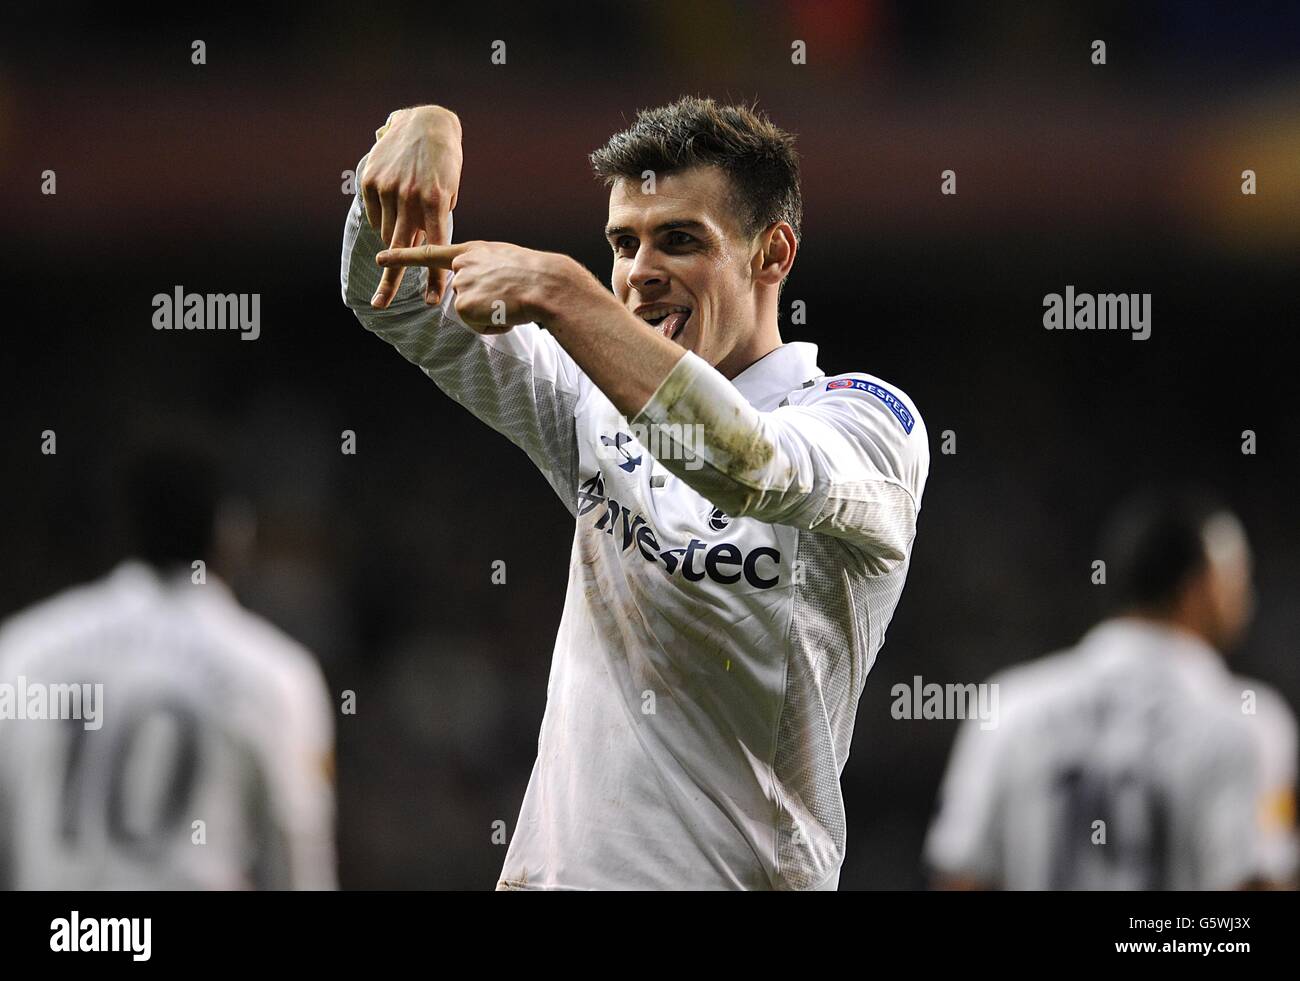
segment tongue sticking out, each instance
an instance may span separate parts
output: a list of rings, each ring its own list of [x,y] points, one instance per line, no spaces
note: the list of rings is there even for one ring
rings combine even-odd
[[[663,336],[667,338],[672,339],[685,323],[691,314],[683,312],[675,312],[670,314],[659,324],[658,328]]]

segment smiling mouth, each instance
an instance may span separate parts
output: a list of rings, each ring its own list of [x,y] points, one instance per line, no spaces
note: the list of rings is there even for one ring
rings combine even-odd
[[[665,338],[675,341],[682,333],[693,312],[688,308],[683,307],[652,317],[642,317],[645,323]]]

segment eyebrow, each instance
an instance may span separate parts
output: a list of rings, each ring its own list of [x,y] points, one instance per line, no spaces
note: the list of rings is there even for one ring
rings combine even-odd
[[[657,234],[667,231],[679,229],[707,230],[706,226],[700,221],[688,219],[679,219],[665,222],[655,227],[652,233]],[[636,234],[630,226],[607,226],[605,230],[606,237],[611,239],[627,234]]]

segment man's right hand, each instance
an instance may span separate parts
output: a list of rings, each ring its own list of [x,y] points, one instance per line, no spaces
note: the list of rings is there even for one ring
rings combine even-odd
[[[389,249],[449,244],[449,215],[456,205],[462,165],[461,126],[456,114],[439,106],[424,106],[395,111],[376,135],[377,142],[371,150],[360,182],[367,220]],[[399,267],[386,268],[370,304],[377,309],[385,309],[396,294],[405,269]],[[432,304],[441,300],[447,272],[442,268],[430,267],[424,302]]]

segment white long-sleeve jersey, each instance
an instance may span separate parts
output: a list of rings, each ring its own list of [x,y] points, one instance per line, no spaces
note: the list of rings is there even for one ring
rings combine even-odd
[[[1128,618],[1114,618],[1095,626],[1075,648],[1003,671],[989,682],[1000,687],[997,725],[989,729],[968,718],[961,726],[941,792],[941,808],[925,844],[928,863],[940,873],[1006,889],[1230,889],[1258,879],[1286,882],[1295,871],[1294,804],[1296,729],[1293,713],[1278,693],[1258,682],[1231,675],[1217,652],[1188,632]]]
[[[439,307],[427,307],[418,292],[427,274],[411,268],[388,310],[368,306],[380,278],[374,257],[384,246],[368,225],[358,196],[346,221],[342,262],[343,298],[362,323],[422,369],[443,391],[529,454],[576,521],[566,602],[554,649],[537,757],[497,889],[835,889],[845,854],[846,826],[839,780],[848,756],[856,706],[904,584],[929,460],[926,431],[915,406],[900,390],[864,373],[823,376],[812,344],[786,343],[729,381],[693,353],[685,354],[638,417],[628,423],[550,334],[530,323],[499,335],[479,336],[455,316],[453,275]]]
[[[194,584],[187,571],[166,575],[131,559],[100,580],[70,589],[13,616],[0,625],[0,889],[329,889],[335,886],[332,706],[320,671],[310,653],[240,605],[219,579]]]

